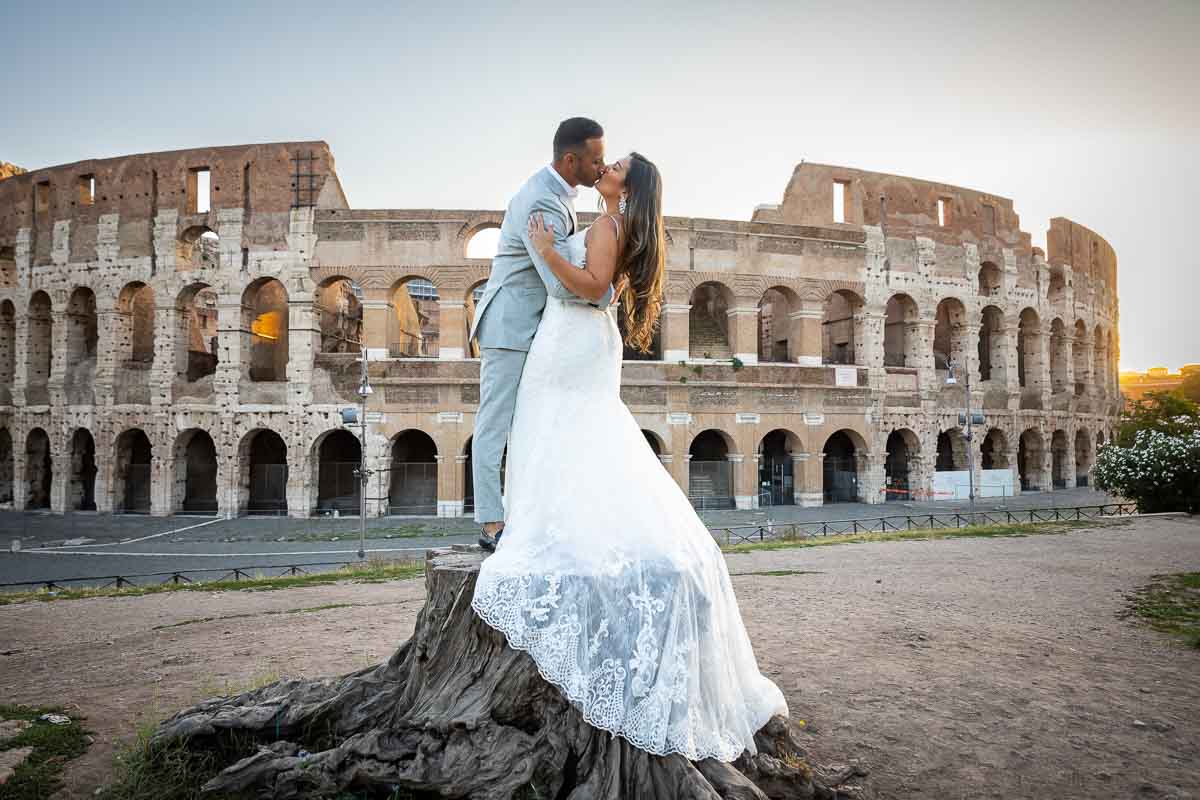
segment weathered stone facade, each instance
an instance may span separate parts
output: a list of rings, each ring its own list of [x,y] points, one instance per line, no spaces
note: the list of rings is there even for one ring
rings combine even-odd
[[[465,336],[476,294],[489,273],[489,260],[466,257],[469,239],[502,220],[498,210],[352,210],[345,199],[326,143],[299,142],[154,153],[33,170],[0,181],[0,501],[21,509],[223,513],[268,512],[305,516],[319,509],[357,509],[358,437],[342,426],[339,410],[357,402],[359,343],[368,347],[376,422],[368,427],[368,512],[461,514],[470,507],[470,442],[480,366]],[[668,217],[669,281],[655,354],[625,361],[622,394],[671,475],[702,504],[803,503],[929,496],[938,470],[964,470],[967,447],[959,423],[969,376],[972,408],[986,416],[973,441],[976,470],[1010,470],[1028,490],[1047,490],[1083,481],[1118,409],[1116,257],[1102,237],[1064,218],[1051,220],[1047,256],[1021,231],[1011,201],[960,187],[804,163],[795,170],[781,204],[757,208],[750,222]],[[945,384],[951,361],[959,383]]]

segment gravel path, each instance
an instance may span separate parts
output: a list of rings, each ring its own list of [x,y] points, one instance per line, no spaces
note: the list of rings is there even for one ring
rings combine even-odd
[[[1200,654],[1120,615],[1126,594],[1159,573],[1200,570],[1200,519],[1151,518],[1103,528],[1046,536],[848,545],[731,555],[727,562],[762,668],[785,689],[794,718],[805,720],[814,755],[823,762],[865,761],[872,769],[865,786],[880,798],[1103,797],[1200,798]],[[420,580],[385,584],[341,584],[270,592],[184,593],[0,606],[0,702],[67,703],[86,716],[98,742],[69,769],[66,798],[85,798],[109,776],[114,745],[134,729],[211,694],[278,677],[332,675],[380,661],[410,634],[424,595]]]

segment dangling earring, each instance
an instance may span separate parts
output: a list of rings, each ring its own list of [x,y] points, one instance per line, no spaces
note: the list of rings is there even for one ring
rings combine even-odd
[[[627,206],[627,196],[624,192],[620,197],[618,207],[619,213],[624,214],[626,210]]]

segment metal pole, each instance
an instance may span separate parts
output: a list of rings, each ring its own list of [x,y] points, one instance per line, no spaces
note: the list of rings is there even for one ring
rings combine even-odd
[[[970,372],[969,363],[964,368],[964,377],[966,416],[966,435],[969,477],[969,503],[971,519],[971,524],[975,524],[975,497],[974,464],[971,403],[970,386]]]
[[[366,502],[365,493],[366,495],[368,477],[366,463],[367,440],[366,425],[366,394],[362,389],[366,387],[368,377],[367,352],[365,347],[360,346],[360,354],[362,362],[360,388],[360,418],[361,436],[359,476],[360,482],[360,545],[358,551],[358,556],[361,561],[365,556]]]

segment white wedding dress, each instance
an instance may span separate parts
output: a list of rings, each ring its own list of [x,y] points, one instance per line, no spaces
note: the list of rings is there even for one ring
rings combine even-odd
[[[619,395],[623,346],[612,311],[550,297],[526,360],[508,445],[506,487],[506,526],[496,552],[482,562],[472,605],[481,618],[504,634],[511,647],[529,652],[543,677],[561,689],[592,726],[621,736],[647,752],[731,761],[754,747],[753,736],[772,715],[789,713],[780,689],[760,673],[721,552],[684,494],[655,455]],[[584,231],[568,238],[571,263],[584,264]]]

